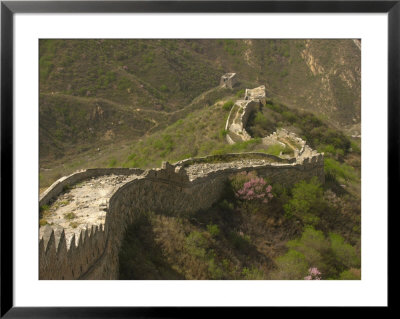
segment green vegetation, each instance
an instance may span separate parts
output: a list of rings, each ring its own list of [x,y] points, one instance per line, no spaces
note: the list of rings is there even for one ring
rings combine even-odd
[[[225,102],[223,105],[223,109],[226,111],[230,111],[232,107],[234,104],[234,102],[230,100],[230,101]]]
[[[338,234],[331,233],[326,237],[323,232],[315,229],[311,226],[307,226],[299,239],[289,241],[286,245],[289,250],[285,255],[278,257],[276,261],[278,269],[273,274],[274,279],[304,279],[307,275],[310,268],[317,268],[321,274],[322,279],[343,279],[347,278],[358,279],[354,274],[354,270],[350,271],[350,269],[358,269],[360,266],[360,256],[354,247],[344,242],[344,239]]]
[[[351,268],[348,270],[346,270],[341,273],[339,279],[344,280],[360,280],[361,278],[361,273],[360,269]]]
[[[276,144],[269,146],[267,149],[268,154],[275,155],[275,156],[279,156],[281,153],[282,151],[282,154],[287,147],[283,146],[280,144]]]
[[[69,226],[73,228],[77,228],[79,225],[80,224],[76,222],[73,222],[69,223]]]
[[[280,128],[285,128],[303,138],[312,148],[325,153],[326,184],[320,185],[316,180],[300,181],[291,187],[272,185],[272,196],[265,201],[236,196],[247,181],[258,178],[254,173],[231,177],[222,196],[210,209],[198,212],[189,218],[184,214],[161,214],[157,212],[142,214],[128,228],[120,253],[120,279],[297,279],[312,278],[354,280],[361,278],[360,251],[361,216],[360,211],[360,143],[335,127],[345,128],[358,123],[360,110],[360,52],[350,40],[252,40],[97,40],[40,40],[39,51],[40,187],[48,186],[57,179],[81,168],[98,167],[159,167],[164,159],[172,162],[191,157],[254,151],[276,155],[293,155],[293,149],[278,144],[267,147],[260,140]],[[252,88],[261,84],[267,85],[268,104],[250,116],[247,129],[255,139],[230,145],[226,143],[225,123],[235,100],[244,96],[245,88]],[[221,74],[232,71],[238,73],[239,82],[234,90],[217,88]],[[49,206],[39,208],[39,225],[46,225]],[[74,212],[64,215],[74,229],[78,226]],[[312,57],[316,64],[319,74],[314,74],[306,62]],[[322,81],[329,75],[329,86]],[[297,148],[295,141],[288,141]]]
[[[49,205],[43,205],[39,207],[39,211],[40,213],[47,212],[49,209]]]
[[[351,166],[344,163],[341,163],[329,157],[324,159],[324,167],[325,173],[328,179],[337,179],[337,178],[341,179],[345,181],[356,181],[359,179],[356,171],[354,167]]]
[[[241,279],[248,280],[271,279],[338,279],[353,280],[360,279],[360,243],[358,235],[353,236],[351,228],[358,224],[348,211],[347,197],[331,199],[332,194],[329,190],[325,192],[316,180],[302,181],[292,187],[286,188],[281,185],[272,185],[274,195],[267,203],[249,197],[245,199],[237,197],[239,192],[247,182],[251,181],[255,183],[259,178],[255,172],[232,175],[221,199],[208,210],[198,212],[188,217],[184,214],[162,214],[152,213],[142,214],[128,230],[120,255],[121,279]],[[337,229],[337,223],[348,225],[349,233],[343,228]],[[313,216],[318,216],[318,222],[313,221]],[[293,214],[288,218],[288,212]],[[306,221],[300,224],[296,221]]]
[[[43,205],[39,207],[39,223],[42,227],[43,226],[47,224],[47,222],[45,218],[50,212],[49,209],[50,209],[49,205]]]
[[[317,180],[301,181],[289,188],[278,184],[266,187],[264,191],[274,193],[267,201],[259,200],[257,196],[248,196],[252,186],[256,187],[263,179],[257,176],[256,171],[232,175],[220,200],[209,209],[200,211],[189,217],[184,214],[166,214],[152,213],[142,214],[128,230],[120,255],[121,279],[243,279],[247,280],[268,279],[360,279],[360,235],[354,230],[359,224],[359,209],[350,209],[349,204],[354,200],[348,195],[337,195],[330,190],[324,190]]]
[[[216,237],[220,233],[220,229],[219,229],[218,225],[213,224],[209,224],[208,226],[207,224],[207,231],[212,235],[210,236]]]
[[[258,112],[249,124],[251,131],[257,136],[261,135],[265,136],[269,133],[275,131],[277,127],[294,127],[299,131],[298,135],[303,137],[311,147],[332,156],[342,157],[348,154],[352,143],[343,133],[330,127],[323,121],[313,114],[308,112],[290,109],[283,105],[269,100],[262,112]]]
[[[261,139],[257,138],[245,142],[241,142],[231,145],[227,144],[225,138],[227,131],[221,130],[225,125],[227,114],[222,108],[205,108],[200,110],[192,112],[183,120],[178,120],[174,124],[167,126],[162,132],[156,132],[139,143],[134,143],[130,149],[130,154],[123,163],[123,167],[139,167],[143,168],[154,167],[158,167],[162,161],[166,161],[174,162],[191,157],[197,157],[211,155],[219,155],[229,153],[235,153],[251,151],[259,151],[266,152],[266,150],[261,148]]]
[[[245,93],[245,89],[241,89],[239,90],[238,90],[235,96],[240,99],[241,97],[242,99]]]
[[[301,181],[295,185],[291,191],[292,195],[290,200],[284,206],[285,213],[288,218],[295,216],[301,220],[305,224],[316,225],[319,221],[318,215],[323,209],[324,202],[323,201],[323,190],[320,184],[315,177],[309,182]]]
[[[111,167],[115,167],[117,163],[117,160],[115,158],[111,158],[113,159],[110,159],[108,166]]]
[[[64,217],[69,220],[71,220],[77,217],[76,216],[73,212],[68,213],[64,214]]]
[[[40,219],[39,221],[39,225],[40,227],[44,226],[48,224],[46,219]]]
[[[163,130],[192,112],[214,104],[217,99],[227,101],[243,98],[244,90],[265,83],[273,100],[303,108],[340,125],[353,124],[354,115],[359,113],[359,51],[351,40],[314,40],[306,44],[306,40],[243,40],[230,39],[222,40],[158,40],[122,39],[64,40],[44,39],[39,41],[39,66],[40,88],[39,102],[40,166],[49,169],[41,171],[40,187],[48,186],[58,178],[81,168],[108,166],[110,152],[121,166],[130,154],[127,146]],[[340,157],[350,147],[357,153],[356,147],[342,144],[335,136],[316,131],[311,134],[312,128],[305,127],[304,132],[315,136],[317,140],[309,142]],[[264,131],[252,133],[262,136],[281,124],[295,122],[293,110],[285,110],[281,120],[273,119],[265,113],[266,120],[258,118]],[[230,89],[210,91],[218,85],[221,74],[233,70],[238,74],[239,82],[233,93]],[[304,53],[311,55],[330,77],[331,86],[324,86],[320,78],[326,75],[314,76],[305,62]],[[325,109],[320,105],[334,105],[336,109]],[[203,145],[204,149],[213,149],[208,145]],[[195,149],[186,153],[197,153]],[[323,100],[329,96],[330,100]]]

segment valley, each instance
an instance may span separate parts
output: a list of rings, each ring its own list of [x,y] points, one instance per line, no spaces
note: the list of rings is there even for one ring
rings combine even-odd
[[[43,262],[40,278],[52,279],[322,279],[361,279],[361,222],[360,193],[361,186],[360,47],[352,40],[41,40],[40,51],[39,161],[40,205],[40,244],[43,261],[52,258],[53,248],[64,268],[54,270],[48,261]]]

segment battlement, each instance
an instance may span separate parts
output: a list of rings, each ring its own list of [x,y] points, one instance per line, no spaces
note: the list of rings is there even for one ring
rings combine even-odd
[[[265,86],[263,85],[253,89],[246,89],[245,94],[245,100],[256,100],[264,104],[266,103],[266,95]]]
[[[220,82],[220,86],[224,88],[228,88],[232,89],[235,84],[236,84],[237,80],[236,73],[227,73],[223,75],[222,74]]]
[[[106,232],[102,225],[98,227],[94,226],[82,231],[77,239],[74,235],[70,241],[65,238],[65,229],[58,227],[54,228],[48,225],[40,228],[39,253],[39,279],[78,279],[82,277],[86,271],[90,268],[93,263],[104,251],[106,240]]]
[[[225,130],[227,130],[226,139],[229,144],[234,144],[237,142],[248,141],[252,139],[252,138],[245,128],[250,114],[258,109],[262,104],[266,102],[266,97],[265,86],[261,86],[253,89],[245,89],[245,100],[237,100],[232,107],[225,125]],[[303,163],[305,159],[310,158],[312,161],[312,157],[318,155],[316,151],[311,149],[306,143],[307,142],[303,140],[294,133],[283,129],[278,129],[277,131],[261,139],[264,145],[280,144],[283,148],[289,146],[293,151],[293,157],[297,163]]]
[[[127,227],[134,222],[139,214],[151,211],[181,214],[191,214],[202,209],[207,209],[220,198],[226,181],[233,173],[257,171],[258,175],[267,179],[269,183],[277,183],[289,186],[300,180],[308,180],[315,177],[324,183],[324,156],[311,149],[304,140],[285,130],[278,130],[263,139],[263,143],[280,143],[281,139],[294,146],[294,156],[289,159],[263,153],[237,153],[190,158],[172,164],[163,162],[161,167],[146,170],[123,168],[106,168],[82,170],[60,179],[51,185],[40,198],[39,205],[45,205],[63,193],[66,188],[90,179],[90,185],[102,179],[97,185],[103,185],[112,179],[105,180],[103,176],[116,175],[117,182],[109,192],[100,189],[99,194],[109,194],[105,197],[101,197],[100,209],[106,213],[105,221],[98,226],[88,224],[77,233],[71,225],[66,228],[53,224],[40,227],[39,246],[39,279],[118,279],[119,264],[118,255]],[[246,91],[246,100],[237,100],[230,112],[226,125],[228,142],[235,143],[234,139],[245,140],[252,139],[245,129],[250,113],[257,109],[265,96],[265,86]],[[226,76],[225,85],[234,79],[234,73]]]
[[[283,159],[275,156],[262,153],[243,153],[235,154],[216,155],[199,158],[191,158],[172,164],[164,162],[161,168],[152,169],[144,171],[131,171],[141,174],[121,186],[114,192],[107,202],[105,224],[98,226],[87,225],[86,229],[82,230],[78,236],[72,235],[71,239],[67,241],[66,233],[72,231],[55,225],[47,225],[40,228],[39,249],[39,279],[118,279],[118,254],[127,226],[133,222],[138,214],[150,211],[183,213],[190,214],[202,209],[208,209],[220,196],[225,182],[231,174],[246,171],[256,171],[270,182],[278,182],[284,185],[290,185],[299,180],[307,180],[314,176],[324,182],[323,155],[319,154],[304,159],[300,162],[295,159]],[[82,172],[77,172],[78,177]],[[73,174],[68,177],[72,178]]]
[[[251,113],[255,111],[259,106],[260,102],[256,100],[237,100],[233,106],[227,120],[226,128],[229,132],[235,136],[237,136],[240,140],[245,141],[250,140],[251,138],[250,134],[246,131],[245,127],[247,123],[249,117]]]

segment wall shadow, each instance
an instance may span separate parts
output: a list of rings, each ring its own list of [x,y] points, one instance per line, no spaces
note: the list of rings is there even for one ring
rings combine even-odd
[[[174,280],[185,279],[182,275],[172,268],[163,255],[161,248],[154,240],[155,236],[150,219],[147,214],[141,214],[134,223],[127,228],[125,236],[123,240],[119,254],[119,280]]]

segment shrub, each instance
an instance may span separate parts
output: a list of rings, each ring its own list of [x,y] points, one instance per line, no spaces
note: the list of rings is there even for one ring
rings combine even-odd
[[[354,142],[351,142],[351,147],[352,151],[358,154],[361,154],[361,150],[358,144]]]
[[[76,218],[76,215],[72,212],[64,214],[64,217],[69,220]]]
[[[223,104],[222,108],[226,111],[230,111],[232,107],[234,104],[234,102],[230,100],[228,101],[227,102]]]
[[[330,245],[329,240],[326,239],[322,231],[316,230],[311,226],[306,226],[300,239],[289,241],[286,246],[291,249],[295,249],[296,251],[300,252],[304,255],[307,262],[309,266],[315,265],[321,269],[325,269],[326,268],[324,260],[323,255],[327,253]]]
[[[244,183],[242,188],[238,190],[235,194],[237,198],[247,201],[256,200],[260,200],[264,203],[267,203],[273,196],[271,192],[272,190],[272,186],[267,184],[267,183],[263,178],[259,177],[253,177],[248,181]]]
[[[79,224],[76,222],[72,222],[68,225],[73,228],[77,228]]]
[[[263,271],[255,267],[251,267],[251,268],[244,267],[242,271],[242,273],[243,279],[248,280],[263,280],[265,276]]]
[[[339,279],[344,280],[361,280],[361,270],[359,269],[354,268],[350,268],[350,269],[343,271],[340,275]]]
[[[234,205],[226,200],[225,198],[222,202],[218,203],[218,206],[224,211],[230,211],[234,209]]]
[[[242,232],[236,233],[238,232],[233,231],[231,233],[230,231],[228,238],[236,250],[237,249],[243,251],[247,249],[249,247],[250,243],[250,237]]]
[[[49,210],[49,206],[47,205],[43,205],[39,207],[39,212],[41,213],[45,212]]]
[[[208,261],[208,271],[211,278],[212,279],[223,279],[224,274],[223,269],[219,266],[215,260],[215,258],[211,257]]]
[[[244,184],[244,183],[257,176],[255,172],[254,171],[252,172],[242,172],[231,176],[229,180],[232,188],[235,193],[239,190],[243,188]]]
[[[280,144],[273,144],[268,147],[267,152],[268,154],[278,156],[284,151],[286,147],[285,147]]]
[[[245,89],[243,89],[239,90],[236,94],[236,97],[240,98],[240,97],[244,95],[245,91]]]
[[[44,226],[48,224],[47,221],[48,220],[42,219],[39,220],[39,225],[42,226]]]
[[[344,279],[353,275],[355,269],[360,267],[360,263],[354,247],[344,242],[343,238],[337,234],[331,234],[327,237],[320,231],[311,226],[306,226],[302,236],[298,239],[289,241],[286,245],[289,249],[287,253],[276,260],[278,268],[277,273],[282,277],[283,275],[290,277],[282,279],[300,279],[311,280],[315,280],[324,279]],[[343,272],[347,269],[350,272]],[[303,270],[304,275],[300,276]],[[293,268],[293,272],[289,267]]]
[[[163,84],[163,85],[160,86],[160,91],[163,92],[167,92],[168,90],[167,86]]]
[[[287,204],[284,205],[285,215],[290,218],[290,217],[294,216],[300,219],[305,224],[309,224],[314,225],[319,222],[319,218],[317,215],[321,212],[324,203],[323,198],[323,191],[321,186],[316,177],[313,177],[310,182],[302,181],[296,184],[295,185],[292,190],[292,197]]]
[[[309,272],[307,276],[303,278],[305,279],[303,280],[321,280],[321,276],[320,278],[321,272],[315,267],[311,267],[313,268],[309,268]]]
[[[203,236],[203,234],[197,231],[193,231],[187,236],[185,244],[185,247],[190,254],[198,257],[205,258],[206,256],[206,248],[208,247],[208,243],[207,239]]]
[[[220,230],[218,226],[218,225],[213,224],[209,224],[208,226],[207,224],[207,229],[210,234],[214,237],[218,236],[220,232]]]
[[[304,254],[301,253],[293,249],[289,249],[289,250],[286,254],[282,256],[277,258],[276,262],[278,269],[273,275],[273,279],[296,280],[303,279],[308,272],[309,266],[305,258]]]
[[[338,178],[338,177],[343,179],[346,181],[355,181],[358,179],[355,171],[354,168],[344,163],[341,163],[331,158],[325,157],[324,160],[324,170],[325,174],[329,176],[333,176],[334,178]]]
[[[220,131],[220,137],[225,138],[228,132],[227,130],[223,129]]]
[[[345,243],[343,238],[337,234],[331,233],[329,235],[331,243],[331,248],[334,255],[337,261],[345,267],[347,268],[352,267],[357,268],[361,266],[360,260],[354,247],[349,244]]]
[[[254,123],[256,125],[258,125],[265,129],[268,128],[268,121],[264,114],[262,112],[258,112],[255,114]]]

